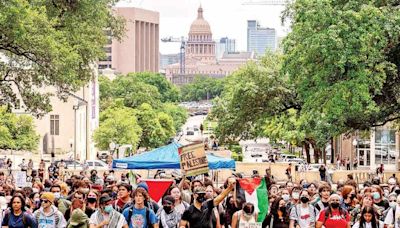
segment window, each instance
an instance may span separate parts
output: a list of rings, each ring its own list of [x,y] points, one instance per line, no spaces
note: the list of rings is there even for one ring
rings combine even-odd
[[[50,135],[59,135],[59,115],[50,115]]]
[[[100,164],[102,163],[96,162],[95,161],[95,166],[98,167],[104,167]]]

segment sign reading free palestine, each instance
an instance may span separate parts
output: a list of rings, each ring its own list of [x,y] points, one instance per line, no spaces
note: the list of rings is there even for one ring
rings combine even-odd
[[[208,167],[208,162],[203,143],[199,143],[195,144],[192,144],[181,147],[178,149],[180,157],[180,163],[181,169],[186,175],[187,176],[193,176],[205,173],[208,173],[209,168]]]

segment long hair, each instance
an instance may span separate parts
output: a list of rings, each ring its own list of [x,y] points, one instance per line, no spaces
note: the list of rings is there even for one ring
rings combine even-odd
[[[279,202],[284,199],[281,197],[277,197],[273,203],[272,203],[270,211],[272,215],[276,218],[277,218],[278,214],[279,206]],[[282,211],[283,217],[285,218],[287,214],[287,210],[283,210],[285,211]]]
[[[379,226],[376,216],[377,218],[376,213],[373,207],[367,206],[363,208],[362,211],[360,219],[360,226],[358,227],[362,228],[366,227],[366,222],[364,216],[364,215],[368,213],[372,214],[372,218],[371,222],[372,228],[378,228]]]
[[[13,210],[12,204],[15,198],[19,198],[21,202],[21,211],[24,212],[25,210],[25,208],[26,204],[25,199],[23,195],[18,193],[19,194],[15,194],[11,199],[9,205],[11,212],[15,212]]]

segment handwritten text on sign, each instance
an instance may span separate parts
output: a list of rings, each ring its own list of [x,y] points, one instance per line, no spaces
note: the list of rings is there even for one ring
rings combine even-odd
[[[187,176],[193,176],[208,172],[208,163],[204,148],[204,144],[200,143],[201,144],[193,144],[182,147],[179,148],[179,152],[180,158],[181,169],[184,170]]]

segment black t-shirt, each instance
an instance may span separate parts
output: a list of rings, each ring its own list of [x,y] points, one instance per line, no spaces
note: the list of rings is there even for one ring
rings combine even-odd
[[[380,207],[384,208],[384,210],[388,209],[390,205],[389,206],[389,202],[385,199],[384,198],[381,202],[377,203],[374,204]]]
[[[188,221],[190,225],[190,228],[212,228],[211,219],[213,211],[214,206],[214,202],[213,200],[209,200],[202,204],[201,210],[199,210],[193,205],[192,205],[186,210],[185,211],[182,216],[182,220]]]

